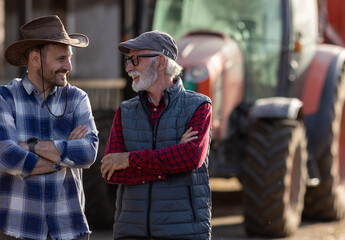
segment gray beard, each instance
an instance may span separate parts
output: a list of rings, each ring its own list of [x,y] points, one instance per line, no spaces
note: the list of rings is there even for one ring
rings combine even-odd
[[[138,75],[140,79],[139,80],[137,83],[133,81],[132,84],[132,88],[135,92],[144,91],[148,89],[157,79],[158,75],[153,62],[147,69],[146,71],[142,72],[134,71],[129,74],[130,76],[134,75]]]

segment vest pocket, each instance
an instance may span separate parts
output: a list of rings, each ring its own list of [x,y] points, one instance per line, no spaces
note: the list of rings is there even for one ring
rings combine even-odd
[[[195,212],[193,197],[192,188],[189,184],[188,186],[188,196],[192,212],[193,216],[193,219],[195,222],[196,218],[196,210]]]

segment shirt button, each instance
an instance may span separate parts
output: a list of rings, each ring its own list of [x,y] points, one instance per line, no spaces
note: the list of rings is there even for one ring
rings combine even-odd
[[[152,109],[155,111],[157,111],[157,108]]]
[[[161,179],[161,176],[158,176],[159,179]]]
[[[145,181],[141,182],[144,184],[145,184]]]
[[[140,169],[140,167],[137,168]]]

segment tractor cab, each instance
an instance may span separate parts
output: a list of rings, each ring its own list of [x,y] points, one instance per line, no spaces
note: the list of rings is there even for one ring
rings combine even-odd
[[[178,63],[184,67],[183,79],[186,88],[200,92],[212,98],[214,109],[213,138],[223,138],[227,132],[226,126],[228,116],[239,103],[253,103],[256,99],[276,96],[297,97],[300,93],[300,83],[296,84],[297,80],[302,79],[303,74],[314,56],[318,38],[318,30],[317,9],[315,1],[283,0],[257,0],[253,1],[233,0],[215,0],[211,3],[207,0],[176,0],[172,1],[156,0],[152,28],[170,33],[177,41],[179,49]]]

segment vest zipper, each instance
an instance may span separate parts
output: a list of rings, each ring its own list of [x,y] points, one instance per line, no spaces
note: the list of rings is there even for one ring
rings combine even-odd
[[[146,112],[149,118],[152,130],[153,140],[152,149],[155,150],[156,148],[156,137],[158,129],[160,119],[162,115],[166,110],[168,107],[170,103],[170,96],[168,93],[168,103],[160,114],[158,118],[154,127],[155,128],[153,128],[151,116],[147,110]],[[148,237],[151,237],[150,222],[150,215],[152,195],[152,182],[150,182],[149,191],[148,201],[148,205],[147,224],[147,231]],[[144,109],[146,109],[145,106]]]
[[[148,199],[147,214],[147,223],[146,227],[147,231],[147,237],[151,237],[150,222],[150,218],[151,202],[152,184],[152,182],[150,182],[149,185]],[[153,138],[152,145],[152,149],[155,149],[155,139],[154,130],[151,117],[151,114],[148,108],[147,108],[145,100],[142,99],[144,98],[140,96],[140,98],[139,98],[143,108],[148,118],[152,131],[152,140]]]
[[[168,101],[168,103],[164,108],[160,114],[157,120],[154,128],[153,138],[153,142],[154,148],[152,149],[156,149],[156,139],[158,128],[160,121],[161,117],[168,108],[170,104],[170,97],[169,93],[167,93]]]

